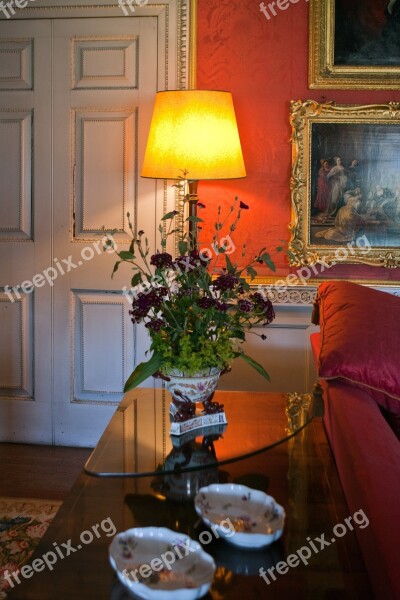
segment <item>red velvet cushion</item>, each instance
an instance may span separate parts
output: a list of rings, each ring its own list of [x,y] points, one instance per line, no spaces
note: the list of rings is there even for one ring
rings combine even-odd
[[[321,347],[318,366],[319,376],[325,379],[333,379],[338,378],[385,393],[394,398],[400,400],[400,298],[390,294],[345,281],[325,282],[319,286],[317,298],[319,309],[319,321],[321,332]]]

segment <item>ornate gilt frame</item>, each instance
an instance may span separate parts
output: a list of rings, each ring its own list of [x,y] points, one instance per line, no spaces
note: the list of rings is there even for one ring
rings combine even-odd
[[[317,264],[350,263],[393,268],[400,267],[400,245],[395,247],[372,245],[366,253],[365,248],[352,243],[350,249],[348,244],[338,242],[327,244],[325,239],[319,243],[312,242],[310,228],[311,222],[312,162],[317,157],[312,157],[312,130],[315,123],[336,124],[339,128],[341,124],[398,125],[400,134],[400,103],[358,106],[352,105],[337,105],[333,102],[320,104],[312,100],[302,101],[291,101],[290,121],[292,128],[292,175],[291,179],[292,221],[289,226],[292,235],[289,244],[289,258],[291,266],[304,266]]]
[[[342,66],[334,64],[335,16],[335,0],[310,0],[309,15],[309,88],[314,89],[398,89],[400,80],[400,66],[358,66],[346,65]]]

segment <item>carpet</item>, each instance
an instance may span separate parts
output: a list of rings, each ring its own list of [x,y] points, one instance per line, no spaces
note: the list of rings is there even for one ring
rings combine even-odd
[[[49,500],[8,498],[0,497],[0,600],[6,599],[9,584],[4,578],[4,574],[7,570],[11,572],[18,571],[21,566],[28,561],[36,547],[61,505],[61,501]]]

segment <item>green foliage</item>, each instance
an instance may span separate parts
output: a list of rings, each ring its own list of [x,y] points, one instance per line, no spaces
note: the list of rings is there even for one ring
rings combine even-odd
[[[179,338],[175,339],[172,347],[168,346],[168,341],[167,337],[160,334],[153,338],[152,348],[155,353],[159,353],[162,357],[162,365],[161,370],[166,373],[171,369],[177,369],[184,372],[189,376],[204,370],[210,369],[214,367],[218,367],[222,368],[233,360],[234,356],[230,340],[226,334],[217,336],[213,339],[204,339],[199,333],[202,327],[198,327],[198,331],[191,334],[193,335],[186,334]]]
[[[162,364],[162,356],[156,353],[153,353],[152,357],[147,361],[138,365],[132,373],[126,382],[124,388],[124,393],[136,387],[159,370]]]
[[[258,372],[265,378],[268,380],[270,380],[269,374],[266,371],[262,366],[249,356],[242,352],[239,356],[243,359]]]

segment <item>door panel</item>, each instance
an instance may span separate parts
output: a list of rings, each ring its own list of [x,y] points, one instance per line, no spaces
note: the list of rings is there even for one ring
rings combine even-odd
[[[0,121],[0,162],[2,171],[5,175],[2,187],[2,201],[0,205],[0,233],[4,238],[23,239],[32,239],[32,233],[31,174],[32,166],[31,156],[32,136],[32,111],[19,112],[15,111],[2,115]]]
[[[141,179],[137,171],[142,162],[157,82],[157,23],[155,18],[121,19],[92,19],[76,22],[60,19],[54,25],[54,55],[57,69],[54,75],[54,170],[54,257],[68,257],[75,267],[57,280],[54,290],[54,377],[55,443],[63,444],[95,443],[104,428],[122,395],[123,384],[131,371],[135,358],[135,331],[128,314],[129,307],[121,289],[130,282],[129,268],[110,279],[116,256],[102,251],[103,228],[116,231],[115,238],[119,246],[129,241],[128,211],[133,221],[145,218],[154,231],[155,211],[155,195],[154,182]],[[142,216],[141,202],[150,196],[151,201],[143,205],[145,209]]]
[[[127,226],[126,217],[127,211],[134,215],[135,207],[134,185],[137,175],[135,168],[135,151],[137,144],[137,133],[136,129],[137,107],[130,109],[129,107],[125,110],[98,111],[88,110],[74,110],[71,116],[71,123],[73,131],[74,153],[72,158],[76,175],[74,203],[75,207],[74,240],[91,240],[94,234],[103,236],[102,229],[107,223],[107,229],[112,230],[116,229],[119,233],[126,233]]]
[[[6,39],[9,32],[9,28],[5,31],[3,26],[0,45],[0,90],[33,90],[33,38],[25,39],[19,37],[26,28],[26,26],[18,26],[12,25],[13,31],[11,39]],[[39,25],[41,30],[43,25]],[[30,34],[33,34],[31,29]]]
[[[99,403],[103,398],[108,403],[113,394],[115,399],[119,399],[127,377],[127,371],[133,365],[132,346],[132,327],[127,310],[125,299],[120,296],[101,293],[97,292],[74,293],[73,300],[75,308],[75,320],[73,336],[74,344],[74,401],[81,402],[92,400],[94,396]]]
[[[51,206],[51,142],[49,112],[51,104],[51,23],[45,20],[37,20],[33,23],[24,21],[0,22],[0,335],[1,340],[0,395],[0,439],[10,441],[27,441],[52,442],[51,371],[51,291],[41,274],[49,266],[50,256]]]

